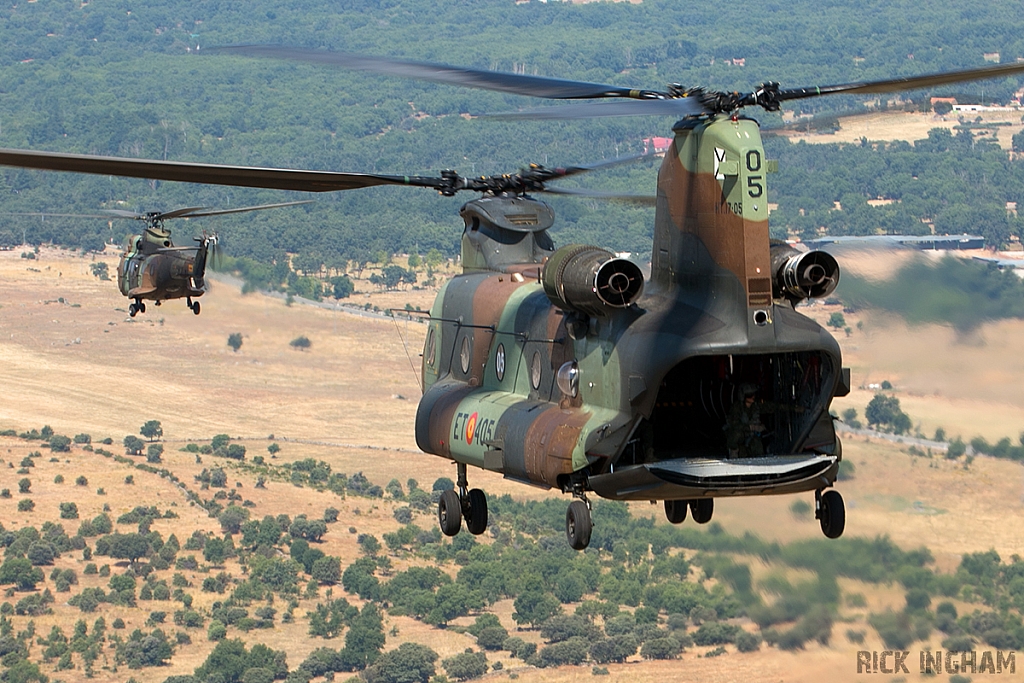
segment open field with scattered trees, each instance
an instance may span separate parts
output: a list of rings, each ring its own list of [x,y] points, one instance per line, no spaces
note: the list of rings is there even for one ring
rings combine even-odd
[[[837,542],[821,539],[806,496],[720,501],[712,525],[668,525],[659,507],[598,502],[592,548],[581,555],[568,550],[562,533],[565,499],[477,472],[472,480],[491,496],[492,532],[441,540],[432,501],[454,473],[442,460],[416,453],[410,428],[418,389],[409,361],[417,359],[423,330],[409,322],[357,316],[216,284],[199,323],[185,308],[168,304],[130,322],[111,283],[93,275],[93,258],[43,248],[33,260],[0,253],[0,380],[13,390],[0,413],[0,465],[6,473],[1,489],[0,637],[10,669],[55,680],[162,681],[174,675],[230,680],[460,680],[486,673],[488,680],[566,681],[608,673],[609,680],[774,677],[784,681],[855,680],[856,650],[892,648],[1020,648],[1024,643],[1017,579],[1024,540],[1012,530],[1023,516],[1016,451],[1023,407],[996,391],[1024,370],[992,356],[993,348],[1019,358],[1020,321],[982,324],[970,345],[942,327],[910,328],[906,363],[890,339],[899,323],[863,310],[844,313],[850,336],[837,330],[859,389],[835,406],[865,421],[875,396],[888,397],[910,421],[909,431],[932,438],[936,429],[994,452],[948,456],[855,437],[843,442],[847,465],[839,485],[851,507],[847,534]],[[430,289],[383,290],[369,282],[356,278],[352,298],[380,309],[429,304]],[[946,393],[926,392],[927,382],[953,382],[965,366],[972,377]],[[843,305],[825,304],[807,309],[824,323]],[[940,359],[961,351],[960,370]],[[304,351],[290,345],[300,335],[312,342]]]

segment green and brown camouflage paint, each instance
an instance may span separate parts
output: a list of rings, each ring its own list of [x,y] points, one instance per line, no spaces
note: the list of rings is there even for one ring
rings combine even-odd
[[[680,121],[659,174],[651,276],[646,293],[633,305],[595,316],[557,307],[540,284],[544,264],[553,252],[545,230],[551,225],[542,203],[524,198],[503,214],[498,197],[475,201],[464,206],[463,273],[445,284],[434,303],[423,358],[424,395],[417,413],[416,436],[421,450],[460,462],[501,472],[508,478],[564,490],[581,484],[611,498],[692,498],[727,494],[756,494],[821,488],[834,482],[840,450],[828,413],[829,402],[842,385],[839,345],[825,330],[782,300],[773,300],[764,153],[757,123],[741,117],[715,117]],[[833,454],[831,462],[798,481],[752,487],[681,486],[644,471],[624,474],[624,452],[639,441],[638,426],[651,419],[669,373],[697,357],[729,358],[760,357],[763,365],[791,363],[803,367],[815,394],[805,399],[792,451]],[[575,398],[560,391],[554,378],[561,364],[576,360],[581,384]],[[540,217],[531,225],[511,224],[503,215],[524,216],[532,211]],[[581,323],[582,334],[569,335],[568,326]]]

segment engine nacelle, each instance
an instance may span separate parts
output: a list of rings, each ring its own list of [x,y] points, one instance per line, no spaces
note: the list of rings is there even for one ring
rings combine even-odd
[[[833,256],[823,251],[800,252],[786,245],[779,244],[771,246],[771,264],[773,276],[773,295],[777,298],[783,297],[795,301],[811,298],[818,298],[826,296],[833,292],[838,284],[840,276],[839,264]]]
[[[585,245],[568,245],[558,249],[547,261],[542,272],[542,281],[545,292],[551,301],[561,309],[600,316],[606,315],[613,310],[627,307],[639,298],[643,290],[644,280],[639,266],[626,259],[616,257],[611,252],[597,247]]]

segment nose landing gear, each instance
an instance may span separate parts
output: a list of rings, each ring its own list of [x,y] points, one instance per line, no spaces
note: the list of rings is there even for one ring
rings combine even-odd
[[[197,301],[193,302],[191,298],[187,296],[187,304],[188,308],[192,311],[194,315],[200,315],[200,303]]]
[[[128,310],[130,317],[135,317],[139,313],[146,313],[146,306],[144,302],[140,299],[136,299],[134,303],[130,304]]]

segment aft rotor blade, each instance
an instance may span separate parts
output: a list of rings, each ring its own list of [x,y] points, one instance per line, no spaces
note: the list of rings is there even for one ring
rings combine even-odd
[[[314,203],[314,199],[298,201],[270,204],[229,209],[205,211],[187,214],[186,218],[213,216],[230,214],[253,211],[277,208]]]
[[[552,194],[590,198],[639,204],[652,206],[656,203],[657,197],[652,195],[634,195],[610,193],[590,190],[569,188],[545,187],[544,192]]]
[[[434,63],[359,55],[349,53],[314,50],[268,45],[241,45],[212,48],[204,51],[292,60],[433,82],[551,99],[585,99],[614,97],[634,99],[658,99],[668,96],[663,92],[628,88],[612,85],[449,66]]]
[[[384,185],[408,185],[437,188],[442,181],[438,178],[270,168],[164,161],[7,149],[0,149],[0,165],[45,170],[120,176],[171,181],[314,192],[324,192],[355,189]]]
[[[512,112],[482,115],[482,118],[492,118],[508,120],[550,120],[629,116],[672,116],[677,118],[705,114],[710,111],[696,98],[683,97],[674,99],[576,103],[559,106],[543,107]]]
[[[875,81],[792,89],[780,90],[779,95],[780,100],[800,99],[830,94],[849,94],[854,93],[869,94],[893,92],[1008,76],[1024,73],[1024,63],[1005,64],[951,72]]]

